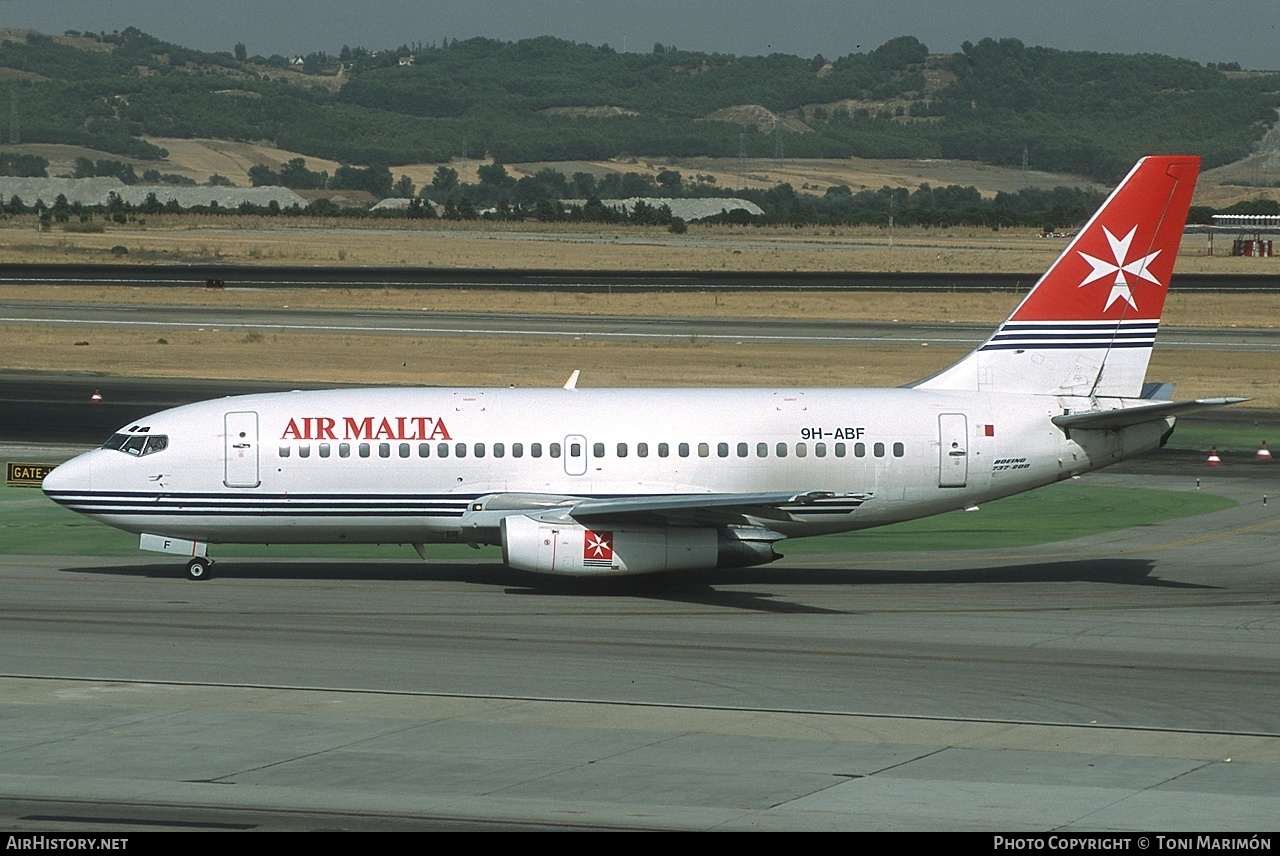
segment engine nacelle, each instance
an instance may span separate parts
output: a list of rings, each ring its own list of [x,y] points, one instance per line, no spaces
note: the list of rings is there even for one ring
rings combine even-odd
[[[509,515],[501,520],[501,539],[504,562],[514,568],[533,572],[568,575],[624,575],[759,564],[778,558],[770,544],[752,544],[747,548],[739,538],[729,538],[714,528],[668,526],[591,529],[569,521],[541,521],[525,515]]]

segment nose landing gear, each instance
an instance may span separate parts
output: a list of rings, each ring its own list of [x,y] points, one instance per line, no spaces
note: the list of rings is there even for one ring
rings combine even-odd
[[[196,557],[187,562],[186,569],[188,579],[195,581],[207,580],[211,575],[211,571],[212,561],[206,557]]]

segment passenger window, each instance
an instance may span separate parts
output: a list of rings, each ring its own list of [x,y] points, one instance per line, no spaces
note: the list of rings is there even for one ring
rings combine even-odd
[[[709,445],[704,442],[698,444],[698,453],[699,457],[708,457],[710,453]]]
[[[310,455],[310,448],[309,444],[303,444],[298,447],[299,458],[308,458]]]
[[[407,443],[399,443],[398,453],[400,458],[406,458],[410,457],[411,451],[411,446]]]
[[[893,445],[893,455],[896,457],[903,457],[905,453],[905,448],[903,442],[895,442]]]
[[[785,458],[788,453],[787,443],[776,443],[775,452],[776,456],[780,458]]]
[[[532,443],[530,446],[530,455],[534,458],[540,458],[542,455],[542,444],[538,443]]]
[[[797,457],[806,457],[807,453],[807,444],[801,442],[796,444],[795,452]]]
[[[291,448],[288,446],[279,446],[279,456],[283,458],[289,457],[291,453]]]
[[[873,448],[875,457],[879,458],[885,456],[885,444],[882,442],[875,443]]]
[[[379,456],[382,458],[389,458],[391,453],[390,444],[384,442],[379,444],[378,449]]]
[[[523,443],[512,443],[512,457],[517,458],[522,458],[524,451]]]
[[[637,444],[636,450],[637,456],[643,458],[648,456],[648,444],[642,442]]]
[[[569,452],[570,456],[576,458],[582,456],[582,449],[581,444],[575,442],[569,445]],[[558,456],[553,452],[553,457]]]
[[[368,458],[370,455],[370,445],[367,443],[360,443],[358,447],[358,453],[360,458]]]
[[[747,457],[749,453],[749,447],[747,443],[743,442],[739,442],[737,445],[737,453],[738,457],[743,458]]]
[[[842,443],[836,443],[834,447],[835,456],[842,458],[846,456],[846,444]]]
[[[865,457],[866,453],[866,448],[865,443],[859,442],[854,445],[854,455],[859,458]]]
[[[690,453],[690,448],[688,443],[680,443],[678,447],[678,453],[680,457],[688,457]]]
[[[481,443],[476,443],[474,446],[474,453],[475,457],[480,458],[485,457],[486,451],[485,444]]]
[[[505,445],[499,442],[493,444],[493,455],[497,458],[503,458],[505,455]]]
[[[318,447],[319,456],[322,458],[329,458],[331,450],[330,444],[326,443],[321,443]]]
[[[449,447],[447,443],[439,443],[437,447],[437,457],[442,458],[449,458]]]
[[[598,442],[593,444],[593,457],[598,458],[604,457],[605,453],[605,444]]]
[[[418,449],[418,456],[421,458],[426,458],[430,457],[430,443],[420,443]]]
[[[467,454],[467,448],[465,443],[455,443],[455,457],[460,458],[465,458]]]
[[[662,458],[668,457],[670,449],[668,443],[660,443],[658,446],[658,456]]]
[[[768,447],[767,443],[761,442],[756,445],[756,454],[758,458],[768,458]]]
[[[548,449],[549,457],[558,459],[561,455],[561,445],[558,443],[550,443]],[[574,454],[581,454],[579,452]]]
[[[344,442],[339,445],[339,456],[342,458],[348,458],[351,452],[351,448],[350,444]]]
[[[827,448],[825,443],[820,442],[815,444],[815,456],[821,458],[826,456]]]
[[[717,456],[723,458],[729,456],[729,443],[722,442],[717,444]]]
[[[628,445],[625,443],[617,443],[617,456],[620,458],[625,458],[628,454]],[[603,444],[599,444],[601,452],[603,452]]]

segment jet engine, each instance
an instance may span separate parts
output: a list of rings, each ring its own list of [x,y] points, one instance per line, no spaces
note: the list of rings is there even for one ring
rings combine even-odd
[[[678,526],[589,527],[570,521],[544,521],[525,515],[509,515],[501,520],[501,540],[504,562],[513,568],[541,573],[584,576],[593,575],[623,575],[763,564],[779,558],[771,544],[778,536],[763,530]]]

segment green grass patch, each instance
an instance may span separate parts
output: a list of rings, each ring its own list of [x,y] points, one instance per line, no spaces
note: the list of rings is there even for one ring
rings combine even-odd
[[[1071,481],[983,505],[977,512],[956,511],[939,516],[857,532],[784,542],[782,551],[788,554],[851,552],[954,550],[1033,546],[1230,508],[1237,503],[1205,493],[1135,488],[1099,487]],[[35,489],[0,487],[0,553],[41,555],[138,556],[137,536],[112,529],[59,507]],[[412,551],[404,545],[228,545],[213,547],[215,557],[416,559]],[[485,558],[500,562],[500,550],[491,547],[478,551],[462,545],[428,545],[429,556],[439,559]]]
[[[787,554],[846,552],[917,551],[984,549],[1031,546],[1055,542],[1231,508],[1238,504],[1232,500],[1200,492],[1186,492],[1152,489],[1091,486],[1074,480],[981,505],[977,512],[955,511],[936,516],[862,531],[784,542],[780,551]]]
[[[1275,447],[1280,443],[1280,426],[1272,422],[1260,422],[1257,427],[1246,425],[1202,425],[1181,423],[1177,425],[1168,444],[1168,448],[1208,452],[1211,447],[1215,447],[1221,452],[1247,452],[1251,454],[1257,451],[1262,441],[1266,441],[1276,455]]]

